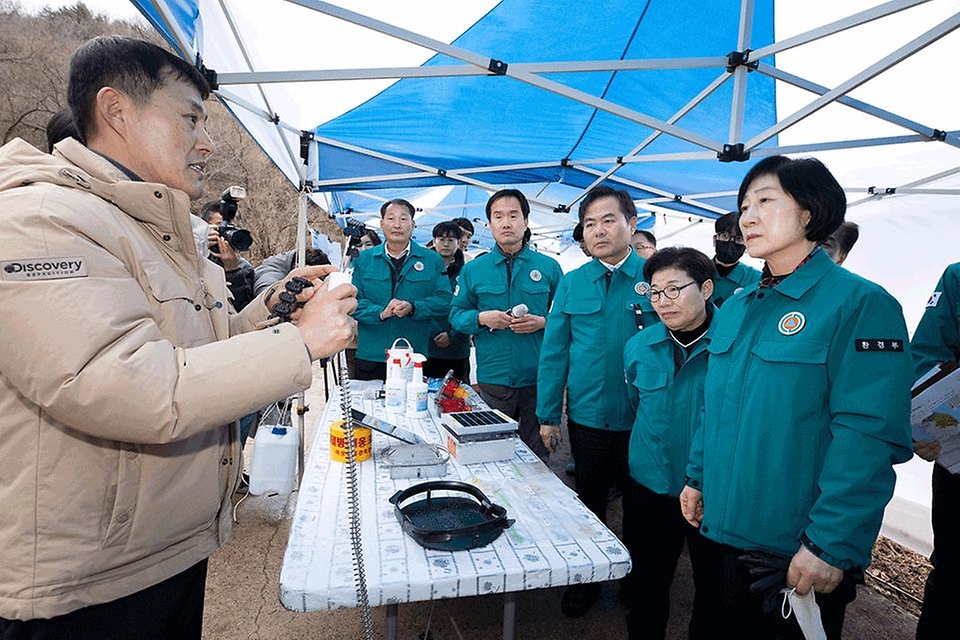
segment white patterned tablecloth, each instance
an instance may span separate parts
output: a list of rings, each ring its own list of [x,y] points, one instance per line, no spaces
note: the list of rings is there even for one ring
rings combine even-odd
[[[489,545],[468,551],[448,552],[425,549],[403,533],[388,499],[399,490],[433,478],[392,480],[388,468],[378,463],[380,449],[397,441],[374,431],[374,458],[358,464],[364,562],[370,606],[518,591],[622,578],[632,567],[626,547],[579,500],[569,488],[518,439],[513,459],[462,466],[451,458],[445,480],[458,480],[478,486],[492,501],[505,507],[514,524]],[[340,408],[335,391],[325,407],[306,467],[281,570],[280,599],[287,609],[302,611],[330,610],[357,606],[350,544],[345,464],[329,459],[329,425],[339,418]],[[364,399],[353,393],[354,407],[413,431],[429,442],[441,443],[442,427],[433,419],[412,419],[383,413],[382,401]]]

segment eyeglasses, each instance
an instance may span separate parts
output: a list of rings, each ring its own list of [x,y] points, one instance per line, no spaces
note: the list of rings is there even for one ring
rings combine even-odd
[[[718,241],[729,242],[735,242],[736,244],[745,245],[745,241],[742,235],[734,234],[724,232],[715,235],[715,239]]]
[[[649,298],[652,303],[658,303],[662,295],[669,299],[674,300],[679,298],[681,291],[685,288],[696,283],[696,281],[692,281],[681,286],[669,285],[661,290],[651,289],[648,294]]]

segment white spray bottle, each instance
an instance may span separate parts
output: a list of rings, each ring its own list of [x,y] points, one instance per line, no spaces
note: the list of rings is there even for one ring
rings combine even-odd
[[[405,393],[407,383],[402,374],[399,358],[393,360],[392,366],[388,366],[388,376],[385,382],[385,407],[388,412],[403,413],[405,406]]]
[[[425,383],[423,373],[423,362],[427,359],[424,355],[416,353],[412,357],[414,364],[412,380],[406,384],[406,416],[412,418],[425,418],[429,416],[428,405],[428,385]]]

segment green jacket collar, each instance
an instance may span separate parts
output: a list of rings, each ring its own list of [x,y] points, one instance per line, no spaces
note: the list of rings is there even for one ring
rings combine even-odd
[[[648,336],[648,344],[655,345],[667,342],[673,342],[668,329],[662,322],[656,322],[643,330]],[[706,332],[702,338],[696,342],[690,354],[692,356],[705,349],[714,335],[715,329],[717,323],[716,316],[719,310],[715,306],[713,309],[713,318]]]
[[[641,258],[631,249],[629,254],[618,270],[633,279],[642,278],[642,273],[645,260]],[[600,279],[606,275],[609,269],[595,257],[590,262],[585,265],[589,279],[595,281]]]
[[[411,241],[409,249],[399,275],[403,276],[418,262],[422,263],[424,258],[430,250],[426,249],[415,242]],[[389,264],[393,261],[386,252],[385,243],[383,243],[383,249],[375,254],[375,257],[384,261]]]
[[[808,261],[778,284],[773,290],[793,299],[799,299],[827,274],[831,270],[837,267],[827,254],[818,246]]]
[[[494,249],[490,252],[493,257],[496,264],[500,264],[506,261],[507,257],[500,249],[499,245],[495,244]],[[521,260],[527,257],[533,251],[529,248],[529,244],[525,244],[521,250],[514,256],[514,260],[517,261]]]

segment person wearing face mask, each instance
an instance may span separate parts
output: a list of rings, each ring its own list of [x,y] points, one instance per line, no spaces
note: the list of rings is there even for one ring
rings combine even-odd
[[[717,637],[765,640],[803,637],[796,616],[781,616],[782,589],[786,589],[794,609],[812,604],[806,596],[814,591],[826,638],[840,640],[847,605],[856,597],[856,582],[861,581],[896,481],[893,465],[908,460],[913,454],[909,421],[913,373],[907,332],[900,304],[878,285],[837,266],[818,245],[841,224],[847,206],[844,191],[826,167],[816,159],[773,156],[758,162],[746,175],[739,190],[740,224],[749,254],[765,262],[761,283],[729,299],[714,321],[704,384],[703,424],[694,435],[680,500],[685,519],[719,547],[721,588],[718,613],[710,627]],[[755,591],[758,567],[770,576],[769,590]]]
[[[719,309],[725,301],[740,290],[758,282],[761,276],[759,271],[740,262],[746,247],[738,224],[739,212],[730,212],[716,219],[713,240],[715,251],[714,261],[718,274],[713,298],[713,302]]]

